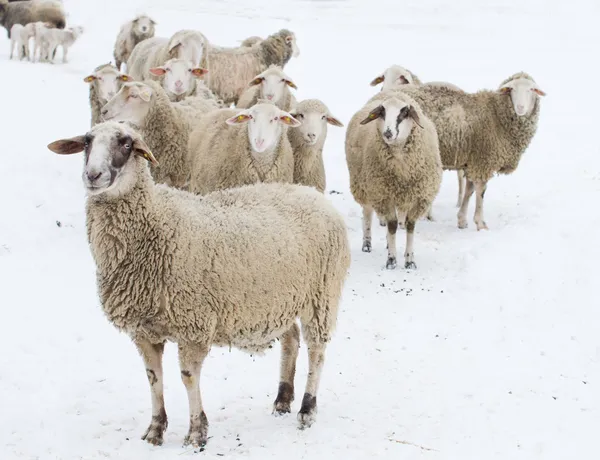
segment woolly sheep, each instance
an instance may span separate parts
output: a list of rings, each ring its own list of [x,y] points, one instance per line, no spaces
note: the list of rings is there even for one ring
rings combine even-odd
[[[266,70],[258,75],[248,84],[249,88],[243,93],[236,104],[236,108],[247,108],[251,107],[257,103],[259,99],[266,99],[285,111],[293,111],[296,105],[296,100],[294,96],[290,91],[289,88],[297,89],[297,87],[291,79],[283,71],[281,67],[273,65]]]
[[[239,98],[246,89],[249,81],[272,65],[277,65],[283,68],[292,57],[297,57],[299,53],[294,33],[286,29],[282,29],[250,47],[244,46],[230,48],[211,46],[209,50],[210,73],[207,79],[207,86],[221,98],[228,106],[232,103],[237,103]]]
[[[523,154],[529,145],[537,129],[540,106],[539,97],[545,95],[531,76],[523,72],[519,72],[504,80],[497,91],[485,90],[474,93],[453,90],[446,87],[416,87],[408,84],[400,91],[415,99],[435,124],[438,132],[442,162],[445,169],[464,171],[467,180],[465,193],[458,215],[458,227],[463,229],[468,227],[466,216],[471,195],[476,191],[476,204],[474,220],[478,230],[488,228],[483,215],[483,198],[489,180],[496,174],[509,174],[515,171]]]
[[[155,33],[155,28],[156,22],[146,15],[140,15],[135,18],[122,25],[116,40],[113,53],[117,69],[121,70],[122,64],[127,62],[135,46],[143,40],[154,37]]]
[[[55,28],[63,29],[66,25],[65,13],[61,2],[48,0],[44,1],[33,0],[29,1],[18,1],[13,3],[9,3],[5,0],[0,0],[0,24],[7,29],[8,38],[11,38],[10,30],[14,24],[19,24],[26,25],[30,23],[40,21],[49,23]]]
[[[151,69],[163,66],[170,59],[181,59],[192,62],[192,68],[208,69],[208,42],[202,33],[192,30],[180,30],[169,39],[158,37],[147,39],[136,45],[127,62],[127,71],[136,81],[155,80],[160,81],[172,100],[178,95],[182,93],[181,88],[175,86],[178,79],[169,79],[170,85],[166,85],[164,76],[152,73]]]
[[[245,47],[250,47],[262,41],[263,39],[262,37],[256,36],[251,36],[242,41],[241,42],[240,46]]]
[[[34,33],[33,37],[34,47],[32,61],[35,61],[36,59],[41,60],[43,56],[47,56],[48,54],[49,43],[45,38],[46,31],[51,28],[53,28],[51,24],[38,21],[38,22],[33,23]]]
[[[129,122],[138,127],[145,140],[161,162],[160,166],[152,170],[153,177],[158,182],[180,188],[187,187],[190,175],[190,168],[188,154],[188,139],[194,125],[208,112],[218,108],[216,102],[200,98],[189,98],[184,101],[176,103],[171,102],[164,90],[157,81],[124,83],[117,94],[102,108],[102,115],[105,120],[109,120]]]
[[[58,46],[62,46],[63,50],[63,63],[67,63],[67,58],[68,50],[83,33],[84,31],[80,25],[75,27],[70,27],[66,29],[49,28],[42,29],[41,37],[42,41],[47,41],[47,54],[44,60],[52,62],[55,56]]]
[[[13,59],[13,52],[15,48],[17,49],[19,61],[25,57],[31,61],[29,41],[35,34],[35,28],[34,23],[30,23],[24,26],[20,24],[14,24],[11,29],[11,42],[10,59]]]
[[[288,138],[293,151],[294,161],[293,183],[314,187],[323,194],[326,187],[326,178],[322,153],[327,134],[327,123],[339,127],[343,127],[342,123],[331,114],[327,106],[321,101],[317,99],[308,99],[298,103],[292,116],[302,124],[298,127],[288,130]]]
[[[429,209],[439,190],[443,174],[435,125],[425,116],[417,103],[405,94],[399,93],[393,97],[387,96],[368,103],[354,115],[349,124],[346,136],[346,155],[350,176],[350,187],[355,200],[363,207],[363,252],[371,252],[371,225],[373,210],[386,218],[388,253],[386,268],[393,270],[396,266],[396,233],[398,225],[397,210],[406,214],[406,235],[405,268],[416,268],[413,245],[415,222]]]
[[[167,340],[178,343],[181,377],[188,394],[191,423],[184,444],[196,447],[204,446],[208,438],[208,420],[203,407],[199,383],[202,365],[212,346],[232,346],[251,353],[262,353],[278,338],[282,344],[279,387],[272,411],[279,414],[289,413],[294,396],[295,368],[300,345],[298,319],[308,351],[308,375],[298,419],[301,427],[308,427],[314,422],[317,409],[317,396],[326,348],[335,328],[340,297],[350,262],[350,254],[345,221],[325,197],[312,189],[289,184],[259,184],[215,193],[202,197],[153,183],[145,161],[157,162],[142,138],[127,125],[109,122],[97,125],[86,135],[54,142],[47,147],[60,155],[85,151],[83,181],[87,191],[86,215],[89,244],[95,262],[99,297],[104,314],[116,328],[130,336],[142,356],[151,391],[152,419],[142,438],[151,444],[161,446],[167,422],[163,393],[162,351]]]
[[[110,99],[116,95],[121,88],[122,84],[132,80],[130,76],[123,73],[110,63],[98,66],[94,69],[93,73],[84,78],[84,82],[89,83],[89,100],[91,111],[91,125],[92,127],[101,121],[101,109]]]
[[[287,135],[287,128],[299,126],[300,122],[271,103],[260,103],[248,109],[222,109],[209,114],[199,123],[190,136],[189,146],[192,168],[190,184],[190,191],[201,194],[205,194],[213,191],[261,182],[293,182],[294,157]]]

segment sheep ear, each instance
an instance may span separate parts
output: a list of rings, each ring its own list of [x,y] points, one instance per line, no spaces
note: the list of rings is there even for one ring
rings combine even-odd
[[[419,116],[416,110],[413,106],[410,106],[408,114],[409,117],[413,120],[415,124],[421,128],[423,128],[423,126],[421,124]]]
[[[178,43],[168,50],[168,54],[170,58],[175,58],[179,57],[177,55],[179,51],[179,50],[182,46],[182,44],[180,43]]]
[[[371,81],[370,86],[376,86],[384,81],[384,77],[382,74]]]
[[[248,122],[252,117],[248,113],[244,112],[241,112],[236,115],[226,120],[227,125],[234,125]]]
[[[58,140],[47,145],[48,149],[55,153],[63,155],[67,155],[82,152],[85,148],[85,135],[82,135],[71,138]]]
[[[82,80],[86,83],[90,83],[96,79],[97,78],[93,75],[90,75],[86,77]]]
[[[508,86],[503,86],[505,87],[502,87],[497,91],[501,94],[506,95],[511,93],[512,89],[512,88]]]
[[[326,118],[327,122],[333,126],[342,127],[344,126],[338,119],[330,115],[327,115]]]
[[[288,43],[292,42],[293,38],[293,36],[289,35],[285,38],[286,43]]]
[[[149,148],[146,144],[141,138],[138,138],[133,140],[133,148],[134,154],[140,156],[145,159],[154,166],[158,166],[160,164],[153,155]]]
[[[287,85],[292,88],[297,89],[297,86],[290,80],[286,80],[288,79],[284,80]]]
[[[533,92],[540,96],[546,96],[546,93],[540,89],[536,87],[535,87],[531,89]]]
[[[145,86],[139,89],[139,96],[143,101],[148,102],[150,101],[152,95],[152,91],[150,87]]]
[[[122,74],[118,76],[118,79],[123,82],[126,82],[131,81],[134,79],[130,76],[125,74]]]
[[[248,84],[249,87],[261,84],[264,79],[263,77],[257,77]]]
[[[403,75],[402,75],[398,78],[400,78],[403,84],[410,84],[409,80]]]
[[[380,105],[371,111],[368,116],[364,120],[359,123],[362,125],[364,125],[380,117],[382,113],[384,107]]]
[[[279,116],[279,118],[280,122],[291,127],[297,127],[301,125],[301,122],[299,121],[290,114],[286,112],[282,111]]]
[[[161,76],[165,74],[166,72],[166,70],[162,67],[155,67],[157,68],[153,68],[149,69],[150,73],[153,75],[157,76]]]
[[[191,73],[196,77],[200,77],[208,73],[209,72],[207,69],[201,68],[195,68],[191,70]]]

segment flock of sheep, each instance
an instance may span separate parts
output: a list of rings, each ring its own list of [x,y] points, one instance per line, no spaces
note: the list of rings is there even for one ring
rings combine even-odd
[[[326,180],[322,154],[328,125],[343,126],[320,99],[296,101],[292,91],[297,86],[282,68],[299,52],[294,34],[285,28],[265,38],[251,37],[235,48],[216,47],[199,31],[182,29],[169,38],[155,37],[155,21],[142,15],[122,26],[114,47],[115,64],[102,64],[83,80],[88,83],[92,128],[88,133],[50,143],[48,148],[58,154],[84,153],[83,181],[89,195],[86,208],[88,236],[97,271],[97,281],[102,307],[111,322],[131,337],[143,358],[152,394],[152,420],[142,439],[156,445],[162,444],[167,422],[163,394],[162,356],[166,340],[178,343],[182,378],[190,403],[190,427],[184,443],[202,447],[207,441],[208,421],[202,405],[199,383],[201,366],[212,345],[233,346],[253,353],[262,352],[278,339],[282,346],[279,387],[273,412],[289,414],[294,396],[294,377],[301,330],[308,347],[309,372],[298,418],[302,427],[312,425],[317,409],[317,393],[326,347],[335,326],[340,297],[351,259],[345,221],[324,196]],[[513,173],[536,130],[542,91],[528,74],[518,72],[501,83],[499,89],[467,93],[447,82],[423,83],[411,72],[395,64],[370,83],[384,86],[353,115],[346,132],[346,154],[353,197],[363,208],[363,251],[371,251],[371,223],[374,211],[387,228],[387,269],[396,268],[396,233],[399,225],[406,227],[405,268],[416,268],[413,245],[416,220],[431,215],[431,206],[439,190],[444,170],[457,170],[465,196],[459,196],[458,228],[465,228],[469,198],[476,192],[475,222],[478,230],[487,228],[483,215],[483,199],[487,183],[495,174]]]

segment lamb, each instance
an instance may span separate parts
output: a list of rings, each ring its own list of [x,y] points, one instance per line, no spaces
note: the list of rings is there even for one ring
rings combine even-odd
[[[221,98],[228,107],[232,103],[237,104],[238,100],[247,87],[248,82],[272,65],[277,65],[283,68],[292,57],[297,57],[299,53],[295,36],[292,32],[286,29],[281,29],[280,31],[255,44],[250,47],[242,46],[235,48],[228,48],[211,46],[209,50],[210,73],[207,80],[207,86]]]
[[[93,73],[85,77],[83,81],[89,84],[89,100],[91,111],[91,127],[101,122],[101,110],[103,106],[107,104],[109,100],[117,94],[124,82],[132,81],[130,76],[121,72],[114,66],[110,62],[99,66],[94,69]]]
[[[240,45],[242,47],[250,47],[262,41],[263,39],[262,37],[256,36],[251,36],[242,41]]]
[[[436,130],[434,124],[426,117],[418,104],[406,94],[399,92],[393,96],[383,96],[378,100],[369,102],[352,117],[346,135],[346,157],[350,175],[350,187],[355,200],[363,207],[363,252],[371,252],[371,225],[373,210],[386,219],[388,251],[386,269],[396,269],[396,233],[398,225],[397,210],[406,214],[405,226],[406,232],[405,268],[410,269],[416,268],[413,246],[415,223],[429,209],[439,190],[443,173]]]
[[[127,62],[135,46],[143,40],[154,37],[155,33],[155,28],[156,22],[146,15],[140,15],[135,18],[122,25],[116,40],[113,53],[117,69],[121,70],[122,64]]]
[[[156,182],[163,183],[178,188],[186,188],[190,178],[190,167],[188,155],[188,141],[190,133],[197,122],[207,113],[218,108],[217,102],[198,97],[190,98],[178,103],[172,103],[159,83],[153,81],[124,83],[119,92],[102,108],[102,117],[106,120],[125,121],[139,127],[141,133],[150,147],[156,154],[161,163],[159,167],[153,169],[152,173]]]
[[[299,126],[300,122],[271,103],[260,103],[250,108],[242,110],[234,109],[223,109],[210,113],[199,123],[190,136],[189,147],[191,169],[190,191],[201,194],[206,194],[210,192],[260,182],[281,182],[292,183],[294,163],[293,152],[287,136],[287,128]]]
[[[66,25],[65,12],[61,2],[47,0],[43,1],[39,0],[21,1],[10,3],[5,0],[0,0],[0,24],[7,30],[8,38],[11,38],[11,29],[14,24],[26,25],[30,23],[40,21],[49,23],[55,28],[64,29]]]
[[[294,161],[293,183],[314,187],[323,194],[326,187],[326,179],[322,153],[327,134],[327,123],[339,127],[343,127],[342,123],[331,114],[327,106],[321,101],[317,99],[307,99],[299,103],[291,116],[302,123],[298,128],[288,130],[288,138],[293,151]]]
[[[259,99],[265,99],[273,103],[281,109],[289,112],[294,110],[297,102],[294,96],[290,91],[289,88],[297,89],[297,87],[291,79],[283,71],[281,67],[273,65],[266,70],[258,75],[248,84],[249,88],[241,95],[235,108],[249,108],[256,104]]]
[[[42,30],[42,41],[47,41],[47,54],[44,59],[52,63],[59,45],[63,47],[63,63],[67,63],[67,58],[68,50],[83,33],[84,29],[80,26],[70,27],[66,29],[48,28]]]
[[[165,86],[163,76],[152,73],[151,69],[163,66],[170,59],[181,59],[192,63],[191,68],[197,68],[208,69],[208,42],[201,32],[190,30],[182,30],[177,32],[169,39],[158,37],[147,39],[136,45],[127,62],[128,74],[138,81],[162,79],[163,86],[169,93],[170,97],[174,100],[176,96],[182,93],[181,88],[176,87],[177,79],[171,79],[172,86]]]
[[[248,352],[262,353],[278,338],[281,343],[280,383],[273,410],[277,414],[289,413],[294,396],[294,377],[300,337],[299,320],[308,351],[309,368],[305,391],[298,417],[300,427],[309,427],[315,420],[318,390],[327,343],[331,340],[337,319],[339,301],[350,262],[350,254],[345,221],[324,196],[309,188],[288,184],[259,184],[215,193],[202,197],[154,183],[145,161],[157,162],[138,133],[124,124],[109,122],[95,126],[87,135],[52,142],[48,148],[59,154],[74,154],[85,150],[83,180],[87,190],[86,218],[90,248],[95,262],[99,296],[103,312],[113,325],[130,336],[143,360],[151,391],[152,419],[142,438],[152,445],[162,445],[167,423],[163,394],[162,351],[167,340],[178,343],[181,377],[188,394],[190,413],[189,431],[183,444],[195,447],[205,446],[208,438],[208,420],[203,407],[199,382],[203,363],[212,346],[232,346]]]
[[[20,24],[14,24],[11,29],[11,44],[10,59],[13,59],[13,52],[15,48],[17,49],[19,61],[25,57],[31,61],[29,41],[35,34],[34,23],[30,23],[24,26]]]
[[[34,33],[33,39],[34,45],[34,50],[33,54],[32,61],[36,61],[36,56],[38,60],[42,60],[42,57],[47,56],[49,52],[49,42],[45,39],[47,30],[53,27],[51,24],[38,21],[38,22],[33,23]]]

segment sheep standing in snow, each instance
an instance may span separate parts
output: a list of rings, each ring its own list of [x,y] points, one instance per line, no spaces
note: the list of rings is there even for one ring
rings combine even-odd
[[[350,262],[350,252],[344,219],[323,195],[309,188],[286,184],[260,184],[215,193],[202,197],[153,183],[146,161],[157,162],[139,134],[125,124],[109,122],[95,126],[88,134],[54,142],[47,147],[54,152],[65,155],[85,151],[83,179],[87,192],[86,217],[90,248],[95,262],[99,296],[104,314],[113,325],[130,336],[143,358],[152,397],[152,419],[143,437],[149,444],[162,445],[167,422],[163,393],[163,351],[166,340],[178,343],[181,377],[189,398],[190,424],[184,445],[204,446],[208,438],[208,420],[202,404],[200,376],[203,363],[212,346],[232,346],[251,353],[263,353],[277,338],[282,343],[279,388],[274,404],[274,413],[289,413],[294,396],[294,380],[300,333],[297,323],[299,318],[308,351],[308,378],[298,417],[301,427],[310,426],[316,418],[318,389],[327,345],[331,338],[337,319],[339,299]]]
[[[14,24],[26,25],[30,23],[39,21],[48,23],[54,28],[63,29],[66,25],[65,12],[61,2],[49,0],[45,1],[32,0],[9,3],[5,0],[0,0],[0,25],[6,28],[8,34],[8,38],[11,38],[11,29]]]
[[[281,109],[287,111],[293,111],[296,104],[296,100],[289,88],[297,89],[297,87],[291,79],[283,71],[281,67],[273,65],[266,70],[258,75],[249,83],[249,88],[241,95],[235,108],[247,108],[251,107],[257,103],[259,99],[265,99],[271,102]]]
[[[188,152],[188,141],[190,132],[206,113],[218,109],[218,104],[214,101],[199,97],[189,98],[181,102],[175,103],[171,102],[159,82],[147,81],[143,83],[137,82],[124,83],[120,91],[102,108],[102,117],[106,120],[129,122],[140,128],[140,132],[161,163],[159,167],[152,169],[153,178],[158,182],[180,188],[186,188],[190,177],[190,168]]]
[[[84,78],[84,82],[89,83],[89,100],[91,111],[91,127],[101,122],[101,110],[103,106],[107,104],[109,100],[116,95],[121,88],[122,84],[132,80],[131,77],[121,72],[114,66],[109,63],[98,66],[94,69],[93,73]]]
[[[212,191],[226,189],[259,182],[293,182],[294,157],[287,135],[287,127],[295,127],[301,124],[289,114],[270,103],[260,103],[248,109],[223,109],[210,113],[199,123],[190,136],[189,146],[192,168],[190,186],[190,191],[201,194],[206,194]]]
[[[255,76],[264,71],[272,65],[276,65],[283,68],[292,57],[297,57],[299,53],[295,36],[292,32],[286,29],[282,30],[251,46],[242,46],[234,48],[230,48],[211,46],[209,50],[210,73],[207,79],[207,86],[221,98],[228,105],[236,103],[247,88],[248,82],[253,80]]]
[[[399,91],[394,97],[382,96],[377,100],[369,102],[352,117],[346,135],[346,155],[350,176],[350,187],[355,200],[363,207],[363,252],[371,252],[371,225],[373,210],[386,219],[388,230],[387,234],[388,252],[386,268],[393,270],[396,266],[396,233],[398,226],[397,210],[406,214],[405,226],[406,230],[405,268],[416,268],[413,246],[415,223],[429,209],[439,190],[443,173],[435,125],[425,116],[417,102]]]
[[[327,134],[327,124],[339,127],[343,127],[342,123],[331,114],[327,106],[321,101],[317,99],[308,99],[298,103],[292,116],[302,124],[298,127],[288,130],[288,137],[293,151],[294,161],[293,183],[314,187],[323,194],[326,187],[326,178],[323,160],[323,149]]]
[[[154,37],[155,33],[155,26],[156,22],[146,15],[141,15],[122,25],[116,40],[113,53],[117,69],[121,70],[122,62],[126,64],[133,50],[137,44],[144,40]]]
[[[60,45],[63,49],[63,63],[67,63],[68,50],[83,33],[84,31],[80,25],[75,27],[70,27],[66,29],[46,28],[41,29],[40,38],[42,42],[42,48],[46,50],[46,54],[44,56],[40,55],[40,61],[46,61],[52,63],[56,54],[57,49]]]
[[[458,215],[458,227],[463,229],[468,227],[466,216],[471,195],[476,191],[476,204],[474,220],[478,230],[488,228],[483,215],[483,200],[488,181],[496,174],[509,174],[515,171],[523,154],[529,145],[537,129],[540,106],[539,98],[545,94],[528,74],[520,72],[504,80],[497,91],[483,90],[476,93],[468,93],[451,89],[447,87],[416,87],[412,85],[405,85],[400,91],[415,99],[435,124],[438,132],[442,161],[445,169],[464,171],[467,181],[465,193]]]
[[[29,42],[30,38],[34,37],[35,33],[35,27],[33,22],[24,26],[20,24],[14,24],[11,29],[11,44],[10,59],[13,59],[13,52],[16,47],[17,50],[19,60],[21,60],[25,57],[31,61]]]

